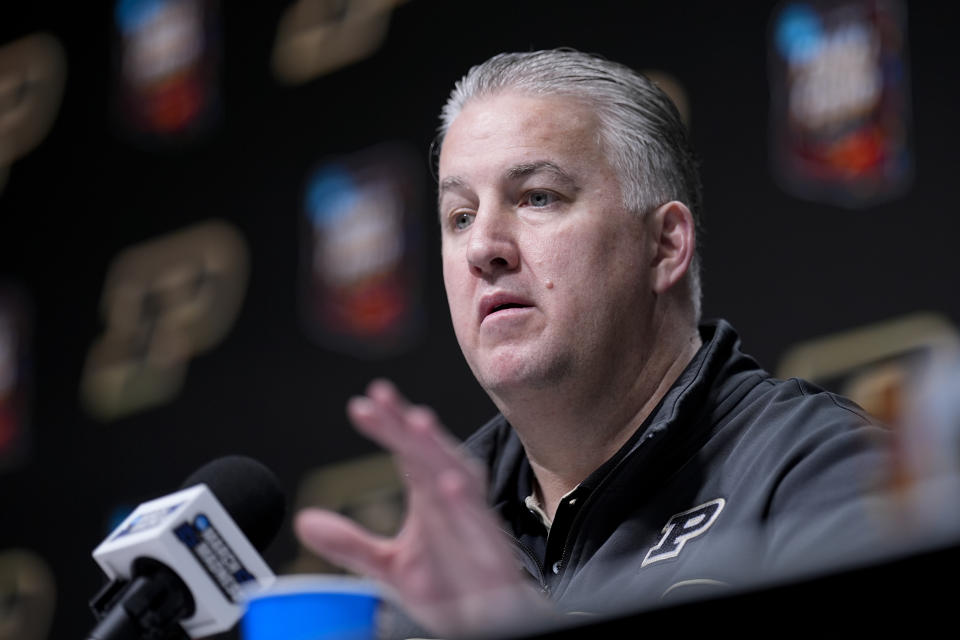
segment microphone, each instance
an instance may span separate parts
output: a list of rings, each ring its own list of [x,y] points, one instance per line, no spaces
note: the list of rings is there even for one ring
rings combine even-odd
[[[257,550],[267,547],[280,528],[285,512],[285,500],[274,473],[256,460],[242,456],[227,456],[208,463],[189,476],[179,491],[141,504],[93,551],[93,557],[110,581],[89,603],[98,622],[87,640],[170,640],[202,637],[230,630],[243,614],[243,602],[248,593],[271,585],[276,578]]]

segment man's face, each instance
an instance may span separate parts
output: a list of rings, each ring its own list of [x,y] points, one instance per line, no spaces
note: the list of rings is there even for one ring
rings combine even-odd
[[[586,104],[567,97],[537,97],[513,91],[470,101],[452,124],[443,143],[439,165],[443,273],[454,329],[467,361],[481,385],[495,395],[556,385],[571,376],[592,385],[614,375],[637,375],[650,346],[645,343],[652,304],[650,269],[653,248],[639,216],[625,209],[618,178],[600,149],[597,118]]]

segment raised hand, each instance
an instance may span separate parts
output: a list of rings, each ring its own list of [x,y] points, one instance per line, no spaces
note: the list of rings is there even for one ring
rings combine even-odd
[[[433,632],[442,635],[474,635],[507,630],[553,614],[551,606],[521,574],[497,521],[486,505],[484,470],[464,453],[429,408],[409,404],[388,381],[378,380],[369,385],[366,396],[353,398],[348,402],[347,413],[358,430],[393,453],[407,490],[407,514],[401,530],[394,539],[373,535],[339,514],[319,509],[305,509],[296,516],[295,531],[303,544],[334,563],[377,580],[392,590],[409,615]]]

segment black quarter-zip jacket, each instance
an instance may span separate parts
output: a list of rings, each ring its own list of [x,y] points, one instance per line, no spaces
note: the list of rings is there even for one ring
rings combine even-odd
[[[854,561],[859,553],[884,540],[872,507],[877,488],[890,468],[890,434],[852,402],[799,379],[776,380],[740,349],[740,339],[728,323],[721,320],[701,325],[702,347],[656,408],[624,446],[561,502],[549,532],[524,503],[533,486],[532,471],[519,439],[503,416],[497,415],[464,444],[489,469],[489,501],[505,525],[523,567],[562,611],[609,613],[658,605],[676,599],[700,597],[731,588],[742,588],[836,562]]]

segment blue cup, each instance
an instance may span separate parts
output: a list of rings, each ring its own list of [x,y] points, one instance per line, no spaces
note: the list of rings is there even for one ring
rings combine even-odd
[[[278,577],[272,585],[249,596],[246,603],[246,610],[241,622],[241,636],[243,640],[374,640],[377,636],[377,612],[381,597],[375,584],[366,579],[331,575],[289,575]]]

